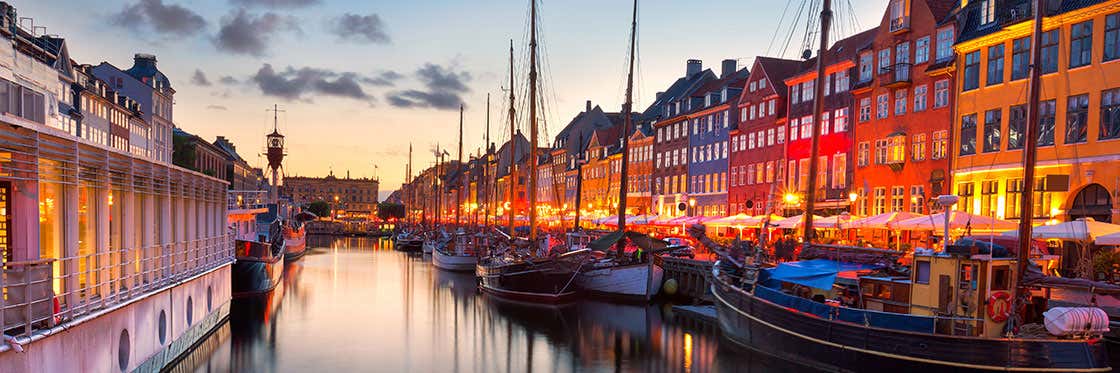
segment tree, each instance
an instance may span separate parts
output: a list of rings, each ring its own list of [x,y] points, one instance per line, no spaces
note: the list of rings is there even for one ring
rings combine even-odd
[[[388,220],[391,218],[403,219],[405,216],[405,208],[403,204],[391,203],[386,202],[378,203],[378,217],[383,220]]]
[[[197,171],[195,164],[197,156],[195,147],[193,142],[192,136],[178,133],[173,133],[173,146],[172,163],[177,166],[191,170]]]
[[[304,206],[304,209],[320,217],[327,217],[331,215],[331,207],[329,203],[324,201],[316,201],[308,204]]]

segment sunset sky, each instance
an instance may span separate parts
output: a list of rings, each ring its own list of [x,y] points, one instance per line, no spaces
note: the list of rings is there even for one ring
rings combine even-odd
[[[509,39],[514,39],[519,70],[523,70],[526,58],[528,0],[480,1],[420,0],[402,1],[262,0],[140,0],[112,1],[54,0],[10,0],[21,17],[33,17],[35,25],[66,38],[71,55],[79,63],[109,62],[123,68],[131,66],[134,52],[153,53],[176,90],[175,125],[211,141],[220,134],[232,139],[242,156],[255,165],[262,164],[263,135],[271,129],[272,115],[265,111],[274,103],[282,106],[280,129],[288,138],[289,157],[284,164],[288,175],[325,176],[332,168],[337,176],[373,177],[376,164],[383,198],[403,182],[409,143],[414,143],[414,162],[418,170],[432,163],[431,150],[437,142],[455,154],[459,103],[465,103],[465,153],[482,147],[487,93],[492,94],[492,141],[501,142],[509,131],[505,121]],[[810,0],[718,0],[706,1],[658,0],[641,2],[639,10],[639,70],[635,90],[636,108],[646,108],[656,92],[684,73],[686,59],[697,58],[716,70],[721,59],[734,58],[748,68],[756,55],[783,56],[795,59],[804,39],[806,10],[800,10]],[[546,123],[544,144],[589,100],[612,112],[618,110],[623,99],[631,4],[626,1],[563,0],[541,2],[539,7]],[[837,32],[845,36],[877,25],[888,0],[838,1]],[[517,82],[518,93],[526,83]]]

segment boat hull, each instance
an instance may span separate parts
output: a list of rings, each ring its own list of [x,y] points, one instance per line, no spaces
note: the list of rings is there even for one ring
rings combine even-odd
[[[299,229],[284,228],[284,234],[285,250],[284,259],[287,261],[292,261],[300,259],[306,254],[306,235],[304,227],[300,227]]]
[[[446,253],[442,250],[435,250],[433,254],[433,265],[441,269],[450,271],[465,272],[474,271],[478,263],[478,256],[453,255]]]
[[[659,266],[646,263],[636,263],[628,265],[611,266],[587,269],[579,274],[576,280],[577,286],[582,290],[590,293],[604,296],[646,300],[650,299],[657,294],[661,286],[664,274],[663,269]]]
[[[990,371],[999,370],[1083,372],[1110,371],[1104,340],[1096,339],[1087,341],[1007,339],[962,337],[909,332],[864,326],[859,324],[830,320],[786,308],[757,297],[714,277],[712,288],[722,335],[736,344],[777,357],[826,370],[860,370],[872,367],[879,371]]]
[[[425,240],[422,244],[422,252],[425,254],[432,254],[435,250],[436,252],[436,246],[438,245],[435,241]]]
[[[476,266],[476,275],[479,279],[480,288],[485,292],[506,299],[532,303],[552,304],[565,303],[575,300],[577,295],[574,281],[575,271],[567,270],[554,261],[533,264],[523,263],[496,265],[480,264]]]
[[[232,294],[234,298],[266,293],[274,289],[282,281],[283,271],[283,262],[280,257],[274,258],[270,261],[261,260],[256,258],[242,258],[238,257],[232,267]]]
[[[423,240],[419,239],[411,238],[402,238],[398,237],[395,241],[394,247],[396,250],[410,252],[419,251],[423,245]]]

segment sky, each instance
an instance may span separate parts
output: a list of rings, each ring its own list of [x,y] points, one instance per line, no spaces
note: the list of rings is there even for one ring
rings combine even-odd
[[[47,33],[65,37],[72,59],[94,65],[104,61],[128,69],[134,53],[152,53],[175,90],[174,122],[177,126],[211,141],[219,135],[232,139],[242,157],[257,167],[263,164],[264,135],[272,130],[272,104],[281,106],[279,130],[286,135],[288,152],[284,165],[286,175],[379,177],[382,199],[401,185],[411,143],[415,171],[433,164],[432,150],[438,143],[454,157],[458,139],[459,105],[464,105],[464,154],[476,153],[484,144],[487,94],[491,95],[491,141],[499,143],[508,138],[507,110],[510,39],[515,47],[515,97],[521,103],[525,96],[529,5],[528,0],[472,1],[433,0],[385,1],[285,0],[6,0],[16,7],[19,17],[29,17]],[[756,55],[797,58],[805,37],[809,5],[820,0],[644,0],[639,3],[637,69],[633,107],[643,110],[659,92],[684,73],[686,59],[700,59],[717,73],[721,59],[738,59],[740,68],[749,68]],[[590,100],[608,111],[619,111],[624,99],[632,3],[625,1],[580,0],[538,1],[538,14],[543,108],[542,147]],[[888,0],[837,0],[835,33],[846,36],[878,25]]]

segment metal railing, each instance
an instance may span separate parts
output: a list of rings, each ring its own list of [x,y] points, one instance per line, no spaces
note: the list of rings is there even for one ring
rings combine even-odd
[[[268,191],[256,190],[242,190],[244,191],[230,190],[227,195],[227,210],[259,209],[267,208]]]
[[[911,63],[896,63],[880,70],[880,84],[884,86],[889,86],[907,84],[911,83]]]
[[[55,259],[5,263],[0,270],[0,328],[6,335],[21,338],[29,337],[38,331],[48,329],[113,306],[120,305],[233,261],[233,238],[230,234],[175,243],[138,248],[125,248]]]

